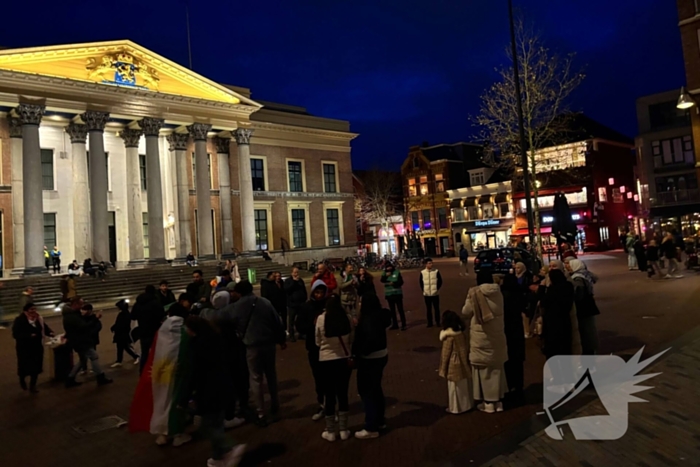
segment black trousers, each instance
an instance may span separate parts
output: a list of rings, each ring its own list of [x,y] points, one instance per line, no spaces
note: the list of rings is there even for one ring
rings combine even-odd
[[[386,404],[382,386],[383,371],[388,361],[388,356],[375,359],[358,359],[357,387],[363,403],[365,412],[365,429],[370,432],[377,432],[380,426],[385,425],[385,410]]]
[[[397,309],[401,320],[401,325],[404,329],[406,326],[406,321],[405,314],[403,306],[403,295],[390,295],[385,297],[386,298],[390,308],[392,316],[392,327],[398,327],[397,313],[396,315]]]
[[[335,416],[336,410],[336,402],[337,400],[338,412],[345,412],[349,411],[348,391],[351,374],[351,369],[346,358],[336,360],[324,361],[319,362],[319,368],[322,373],[324,382],[325,410],[326,417],[330,417]]]
[[[524,366],[523,361],[513,360],[508,360],[504,365],[504,367],[507,384],[508,389],[512,391],[522,391],[524,387]]]
[[[53,257],[52,260],[53,265],[53,269],[54,273],[56,273],[60,272],[60,267],[61,261],[60,257]]]
[[[319,350],[317,346],[314,350],[308,351],[308,358],[309,364],[311,368],[314,381],[315,385],[315,390],[317,398],[317,401],[320,406],[325,406],[324,401],[324,396],[323,377],[322,372],[320,367],[319,356]]]
[[[256,417],[250,406],[250,387],[249,374],[247,362],[247,351],[242,344],[232,356],[231,354],[229,365],[234,391],[234,397],[230,398],[225,413],[225,418],[230,421],[238,414],[250,421],[254,420]]]
[[[433,315],[431,312],[431,307],[434,311],[435,322],[439,327],[440,323],[440,311],[439,296],[424,296],[427,314],[427,320],[428,326],[433,326]]]
[[[130,342],[126,342],[122,343],[118,342],[117,345],[117,362],[120,363],[123,361],[123,355],[124,351],[134,359],[139,358],[139,355],[135,353]]]

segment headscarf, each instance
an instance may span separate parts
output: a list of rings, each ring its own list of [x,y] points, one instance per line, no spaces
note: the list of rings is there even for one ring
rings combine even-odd
[[[593,274],[588,271],[587,267],[583,261],[576,259],[574,259],[568,262],[571,271],[571,279],[582,278],[586,286],[587,290],[590,294],[593,294],[593,284],[597,281],[597,277]]]
[[[472,305],[474,311],[474,315],[478,324],[482,325],[486,322],[491,321],[494,317],[493,313],[480,287],[476,286],[471,288],[468,293],[468,298]],[[491,276],[490,272],[488,276]]]
[[[516,262],[514,266],[515,274],[515,275],[518,279],[522,278],[525,273],[527,270],[527,268],[525,264],[521,262]]]
[[[228,290],[222,290],[215,293],[213,296],[211,301],[214,308],[218,310],[228,305],[230,300],[230,294]]]

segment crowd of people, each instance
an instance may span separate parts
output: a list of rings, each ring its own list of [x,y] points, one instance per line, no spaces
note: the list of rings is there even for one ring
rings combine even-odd
[[[646,243],[641,240],[639,235],[634,236],[630,234],[623,236],[623,243],[628,256],[628,267],[630,271],[637,270],[645,272],[650,279],[656,277],[660,279],[674,279],[684,277],[680,273],[679,262],[682,262],[682,258],[686,248],[684,238],[674,230],[666,233],[661,237],[654,237]],[[666,263],[666,273],[663,272],[662,263]]]

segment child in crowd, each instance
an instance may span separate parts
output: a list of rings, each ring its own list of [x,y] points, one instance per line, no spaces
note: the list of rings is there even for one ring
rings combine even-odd
[[[447,412],[453,414],[460,414],[471,410],[474,405],[472,389],[471,369],[468,356],[469,346],[465,333],[465,325],[459,315],[452,311],[444,311],[442,319],[443,323],[443,329],[440,334],[440,339],[442,343],[442,351],[439,375],[448,381],[448,405]]]

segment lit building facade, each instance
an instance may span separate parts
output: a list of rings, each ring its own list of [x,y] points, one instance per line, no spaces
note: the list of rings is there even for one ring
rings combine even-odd
[[[350,141],[357,135],[350,133],[348,122],[311,116],[302,108],[253,100],[249,89],[218,84],[129,41],[0,50],[0,140],[2,159],[0,175],[0,199],[3,269],[38,273],[44,265],[43,246],[61,248],[64,263],[73,260],[113,261],[118,267],[183,258],[191,251],[204,260],[234,253],[270,250],[273,256],[284,253],[288,262],[328,256],[347,256],[355,250],[355,223],[352,182]]]

